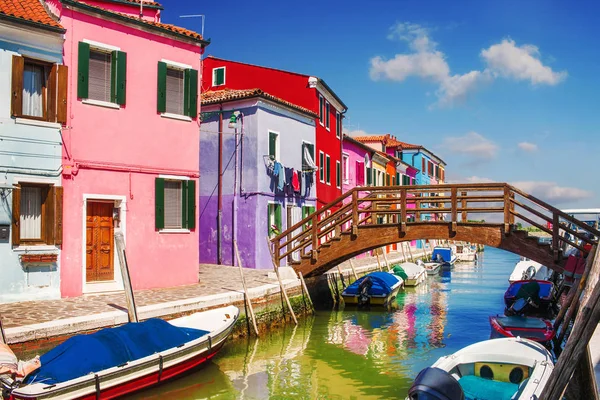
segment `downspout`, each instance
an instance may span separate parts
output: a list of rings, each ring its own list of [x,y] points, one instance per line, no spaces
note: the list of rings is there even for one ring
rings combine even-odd
[[[240,141],[238,144],[238,132],[236,126],[235,133],[235,139],[234,172],[233,204],[233,241],[237,244],[237,220],[238,210],[237,187],[238,165],[238,146],[242,144],[243,138],[243,130],[244,128],[243,113],[240,112],[241,122],[241,128]],[[237,265],[237,261],[235,255],[235,250],[232,245],[232,263],[235,267]],[[241,178],[242,174],[240,171],[240,194],[241,192]],[[240,149],[241,156],[243,154]],[[240,164],[241,167],[241,161]]]
[[[219,104],[219,110],[220,108],[219,116],[218,139],[218,202],[217,225],[217,264],[222,264],[222,248],[221,244],[222,226],[222,164],[223,142],[223,125],[222,104]]]
[[[23,174],[40,176],[47,177],[59,177],[62,172],[62,165],[58,169],[54,170],[45,170],[25,169],[17,168],[19,167],[13,168],[4,168],[0,169],[0,174],[5,174],[5,175],[10,173],[15,174]]]

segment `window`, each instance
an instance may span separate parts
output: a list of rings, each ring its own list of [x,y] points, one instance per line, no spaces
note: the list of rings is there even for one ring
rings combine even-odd
[[[424,174],[426,174],[426,162],[425,158],[422,158],[422,165],[421,172]]]
[[[326,177],[326,183],[329,184],[330,184],[330,156],[328,155],[326,155],[326,169],[325,173]]]
[[[213,69],[213,79],[212,86],[220,86],[225,84],[225,67],[219,67]]]
[[[367,183],[366,181],[367,186],[371,186],[373,184],[372,177],[372,172],[370,167],[366,167],[366,173]]]
[[[15,117],[33,119],[50,122],[66,123],[67,86],[68,68],[62,65],[52,64],[15,55],[12,58],[11,105],[11,115]]]
[[[319,178],[321,182],[324,182],[324,154],[321,150],[319,153]]]
[[[390,186],[391,182],[391,178],[389,173],[388,175],[386,172],[385,179],[385,184],[386,186]]]
[[[279,153],[278,148],[279,148],[278,137],[279,136],[277,133],[269,131],[269,156],[271,160],[277,160],[278,158]]]
[[[314,161],[314,145],[307,142],[303,142],[302,147],[302,171],[314,171],[315,164]]]
[[[326,125],[325,125],[328,130],[330,129],[330,106],[329,102],[325,102],[325,117]]]
[[[282,232],[282,217],[281,208],[282,210],[281,204],[275,203],[268,203],[268,234],[271,239],[276,236]]]
[[[430,177],[433,177],[433,163],[430,161],[428,161],[428,168],[427,172]]]
[[[79,98],[93,100],[106,103],[114,103],[123,106],[126,102],[126,71],[127,57],[126,53],[118,50],[112,50],[95,46],[91,47],[89,43],[83,42],[79,42],[78,51],[78,85],[77,92]]]
[[[341,188],[341,165],[339,161],[336,161],[336,184],[337,188]]]
[[[343,181],[346,183],[350,182],[349,181],[349,156],[345,154],[342,157],[342,161]]]
[[[342,130],[342,116],[340,113],[336,111],[336,136],[338,139],[341,138]]]
[[[319,96],[319,121],[322,126],[323,124],[324,112],[323,107],[324,109],[324,100],[322,96],[320,94]]]
[[[366,184],[365,181],[365,167],[364,162],[360,161],[356,161],[355,170],[355,180],[356,178],[355,185],[358,186],[363,186]]]
[[[401,174],[397,172],[395,176],[395,181],[398,186],[399,184],[400,186],[401,182],[400,178]],[[402,179],[402,184],[404,184],[404,182]]]
[[[190,230],[195,228],[195,217],[196,199],[195,186],[196,182],[193,180],[182,180],[160,177],[155,179],[155,228],[158,230],[181,229]]]
[[[440,175],[439,174],[439,165],[435,165],[435,178],[438,179],[439,179]]]
[[[12,244],[15,246],[24,244],[29,245],[62,245],[62,200],[63,194],[62,187],[43,184],[21,183],[12,191],[13,211],[14,218],[12,228]]]
[[[157,76],[158,80],[157,87],[157,112],[163,114],[181,115],[193,118],[197,118],[198,71],[194,69],[171,65],[167,62],[161,61],[158,64],[158,69]]]
[[[442,168],[440,168],[440,180],[443,182],[445,182],[445,170]]]

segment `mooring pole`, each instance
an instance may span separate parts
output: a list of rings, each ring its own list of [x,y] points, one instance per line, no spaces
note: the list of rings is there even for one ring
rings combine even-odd
[[[303,275],[301,272],[298,272],[298,275],[301,281],[302,286],[307,297],[309,301],[309,303],[312,309],[312,312],[314,315],[315,311],[314,305],[313,303],[304,280]]]
[[[280,277],[279,271],[275,261],[275,256],[271,247],[270,241],[268,236],[266,237],[267,241],[268,247],[272,262],[280,287],[282,293],[289,309],[295,324],[297,325],[298,323],[295,313],[292,307],[286,291],[285,290],[284,286]]]
[[[129,321],[130,322],[139,322],[135,303],[134,296],[129,273],[125,250],[124,237],[121,230],[118,228],[114,235],[117,249],[117,253],[119,261],[122,278],[126,297]]]
[[[379,254],[379,249],[376,249],[375,251],[377,262],[378,268],[380,271],[384,271],[383,270],[380,263]]]
[[[387,258],[386,251],[385,253],[385,249],[384,247],[383,254],[384,258],[388,272],[391,270],[389,262]]]
[[[7,344],[8,344],[7,341],[4,329],[2,323],[2,319],[0,314],[0,343]]]
[[[352,259],[350,259],[348,260],[352,271],[356,281],[357,279],[358,281],[358,277],[357,274],[353,265]]]
[[[237,260],[243,287],[245,299],[247,304],[252,321],[254,330],[257,336],[259,336],[259,332],[257,326],[256,320],[253,308],[248,291],[243,271],[242,263],[237,244],[237,240],[233,240],[234,249]]]

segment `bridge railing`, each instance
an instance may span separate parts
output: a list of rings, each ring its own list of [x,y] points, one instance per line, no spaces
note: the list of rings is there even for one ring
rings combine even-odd
[[[313,213],[272,239],[273,251],[278,265],[286,258],[291,261],[296,257],[317,259],[320,249],[332,246],[345,232],[356,236],[360,227],[371,225],[396,225],[403,233],[409,225],[426,224],[448,224],[451,231],[456,231],[458,224],[495,224],[502,227],[505,234],[509,234],[517,226],[517,221],[534,226],[552,236],[552,248],[556,260],[570,246],[584,251],[584,245],[596,243],[600,232],[543,201],[505,183],[476,183],[408,186],[360,187],[353,188],[331,203]]]

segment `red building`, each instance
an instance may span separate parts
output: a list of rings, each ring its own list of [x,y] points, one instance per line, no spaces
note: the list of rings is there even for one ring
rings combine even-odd
[[[203,78],[202,91],[232,89],[246,89],[259,88],[268,93],[315,112],[318,116],[315,121],[316,130],[314,160],[319,169],[316,176],[317,207],[321,208],[341,195],[342,191],[341,163],[342,143],[342,124],[343,114],[347,111],[347,107],[323,80],[318,77],[233,61],[209,56],[203,62]]]

